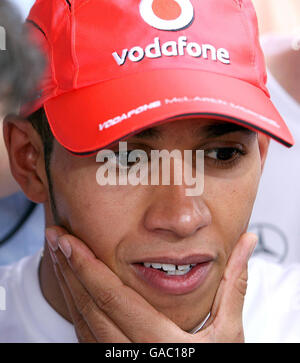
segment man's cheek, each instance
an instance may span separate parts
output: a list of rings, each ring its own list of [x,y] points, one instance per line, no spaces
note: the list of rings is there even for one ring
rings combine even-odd
[[[96,256],[105,262],[112,261],[114,258],[115,250],[118,244],[123,238],[128,228],[129,223],[126,223],[126,219],[122,216],[119,208],[113,209],[113,202],[108,209],[106,202],[96,193],[89,196],[85,193],[66,193],[60,193],[60,199],[56,206],[62,223],[64,227],[76,236],[85,242],[85,243],[92,251]]]
[[[213,219],[213,227],[218,233],[224,245],[224,250],[226,255],[229,255],[242,233],[244,233],[247,229],[252,209],[256,194],[256,186],[251,183],[246,183],[237,185],[233,182],[228,182],[230,183],[222,184],[217,190],[216,188],[212,196],[208,201],[209,207],[212,211]]]

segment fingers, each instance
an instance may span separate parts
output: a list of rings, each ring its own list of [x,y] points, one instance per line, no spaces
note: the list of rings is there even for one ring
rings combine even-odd
[[[70,235],[65,235],[59,238],[59,248],[65,253],[66,259],[62,258],[62,252],[55,253],[60,256],[59,258],[60,270],[63,275],[67,285],[70,290],[77,308],[84,318],[93,334],[98,337],[98,331],[103,331],[102,324],[113,323],[111,326],[118,327],[129,340],[135,342],[169,342],[184,341],[185,335],[189,336],[163,315],[156,311],[145,299],[130,288],[124,285],[122,282],[106,265],[96,258],[86,245],[76,238]],[[90,301],[90,309],[84,308],[81,300],[85,301],[90,296],[95,304],[94,307]],[[97,320],[102,322],[95,325]]]
[[[52,240],[52,248],[55,252],[59,268],[58,278],[79,336],[81,341],[93,341],[94,337],[98,341],[113,342],[117,341],[148,342],[193,342],[195,338],[199,341],[234,342],[242,342],[244,338],[243,333],[242,314],[247,285],[247,269],[248,261],[256,245],[257,237],[249,232],[241,236],[229,259],[214,301],[207,327],[192,337],[177,327],[174,323],[158,312],[136,292],[123,284],[121,280],[103,263],[95,257],[85,244],[75,237],[66,234],[62,229],[56,228],[52,236],[48,235],[49,240]]]
[[[50,254],[54,264],[54,269],[61,289],[63,294],[75,328],[77,336],[80,342],[107,342],[126,343],[130,342],[129,340],[101,310],[99,310],[92,298],[73,273],[63,255],[58,249],[54,252],[50,248]],[[60,228],[56,228],[59,237],[65,234],[64,230]]]
[[[231,255],[228,262],[220,285],[216,295],[207,326],[213,324],[212,328],[217,335],[216,339],[219,341],[232,341],[241,342],[244,340],[242,319],[242,314],[247,285],[248,274],[247,273],[248,261],[257,243],[257,236],[251,233],[247,233],[242,235]]]
[[[77,337],[80,342],[91,343],[95,343],[96,340],[89,328],[87,324],[82,316],[78,311],[73,300],[73,298],[66,284],[63,276],[60,271],[59,267],[57,265],[57,260],[55,263],[56,258],[52,252],[50,251],[51,256],[54,262],[54,268],[58,281],[66,303],[73,322]]]
[[[96,341],[106,343],[106,342],[127,343],[130,341],[120,330],[97,306],[86,290],[75,276],[65,260],[64,256],[58,251],[56,255],[56,260],[57,258],[60,274],[62,270],[65,283],[64,289],[68,291],[70,296],[74,302],[75,307],[74,322],[75,328],[80,336],[83,335],[84,340],[88,335],[88,329],[96,339]]]

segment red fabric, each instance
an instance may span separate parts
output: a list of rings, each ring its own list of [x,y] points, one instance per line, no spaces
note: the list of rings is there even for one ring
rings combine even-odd
[[[154,0],[72,0],[70,8],[67,2],[62,0],[37,0],[28,17],[42,29],[46,36],[43,41],[48,44],[44,46],[49,62],[48,75],[44,80],[42,97],[33,105],[24,110],[24,114],[29,114],[44,104],[53,133],[63,146],[75,153],[87,153],[101,148],[133,132],[171,117],[188,114],[213,114],[217,117],[235,122],[240,122],[267,133],[289,147],[293,144],[292,136],[270,100],[266,85],[266,73],[264,59],[259,43],[257,20],[251,0],[236,1],[232,0],[169,0],[170,8],[169,21],[166,6]],[[163,105],[135,115],[103,131],[99,131],[99,124],[159,99]],[[163,100],[184,96],[218,99],[223,102],[176,102],[165,105]],[[171,24],[183,27],[172,31],[157,29]],[[173,18],[179,6],[182,10],[178,20]],[[164,20],[158,17],[159,12],[164,13]],[[206,47],[210,48],[205,58]],[[33,31],[38,32],[37,28],[32,26]],[[136,51],[130,52],[133,47]]]

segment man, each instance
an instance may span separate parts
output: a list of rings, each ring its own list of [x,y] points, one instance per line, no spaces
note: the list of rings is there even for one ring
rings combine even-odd
[[[34,103],[23,108],[22,117],[10,116],[5,122],[4,133],[14,175],[29,198],[45,207],[48,244],[43,255],[25,259],[1,273],[0,282],[7,292],[6,310],[2,316],[0,337],[3,341],[42,342],[237,342],[246,341],[289,341],[299,339],[299,305],[289,306],[299,294],[299,267],[290,272],[284,285],[286,294],[266,289],[261,282],[267,271],[270,275],[267,280],[271,284],[283,276],[276,266],[257,263],[250,270],[250,293],[246,297],[246,320],[244,326],[242,313],[247,279],[247,262],[255,246],[256,237],[246,232],[268,148],[270,136],[288,146],[293,144],[292,137],[270,100],[265,85],[265,68],[258,39],[256,17],[250,1],[213,0],[205,1],[112,1],[52,2],[40,0],[32,8],[28,20],[48,55],[49,65],[40,97]],[[201,171],[201,154],[204,160],[203,191],[188,196],[189,178],[180,183],[143,183],[150,173],[152,178],[152,155],[164,150],[193,158],[180,160],[179,168]],[[293,316],[288,331],[282,324]],[[132,175],[141,183],[126,183]],[[278,294],[282,297],[278,305],[273,300]],[[174,170],[169,178],[178,181]],[[164,171],[163,160],[158,169]],[[132,156],[138,149],[139,157]]]
[[[22,20],[16,8],[6,1],[2,1],[0,5],[0,124],[2,128],[2,119],[6,113],[14,111],[18,108],[21,101],[29,100],[32,96],[33,90],[38,78],[41,74],[42,64],[40,57],[37,52],[33,47],[28,45],[28,40],[24,34]],[[12,176],[10,171],[7,152],[4,143],[2,131],[0,134],[0,265],[11,263],[18,260],[24,256],[34,253],[41,247],[41,239],[43,227],[43,212],[40,207],[36,208],[19,190],[19,187]]]

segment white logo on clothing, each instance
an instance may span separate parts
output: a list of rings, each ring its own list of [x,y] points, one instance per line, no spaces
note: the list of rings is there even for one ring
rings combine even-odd
[[[127,58],[132,62],[139,62],[145,58],[153,59],[162,57],[163,55],[167,57],[184,56],[187,54],[192,57],[197,58],[209,59],[209,60],[222,62],[224,64],[230,64],[230,54],[228,50],[224,48],[217,48],[211,44],[200,44],[196,42],[189,42],[186,36],[180,36],[177,41],[174,40],[165,42],[161,44],[160,38],[156,37],[153,43],[148,44],[145,48],[139,46],[135,46],[130,49],[123,49],[121,53],[113,52],[112,55],[119,66],[125,65]]]

